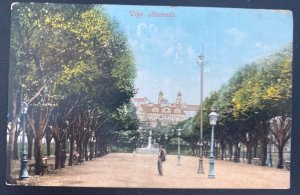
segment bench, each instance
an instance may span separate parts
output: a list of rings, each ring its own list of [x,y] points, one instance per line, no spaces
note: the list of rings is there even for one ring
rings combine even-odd
[[[74,165],[83,164],[84,164],[84,160],[79,158],[79,155],[74,155],[73,157],[73,161]]]
[[[290,170],[290,161],[285,161],[285,166],[287,170]]]
[[[41,175],[45,175],[44,174],[47,169],[48,174],[49,173],[49,169],[47,168],[51,167],[52,172],[54,170],[53,166],[54,168],[54,164],[42,164],[42,170]],[[29,167],[29,172],[28,170],[29,174],[31,172],[31,168],[34,167],[36,170],[36,165],[37,164],[33,163],[28,165]]]
[[[260,158],[253,158],[253,162],[255,165],[259,165],[260,163]]]

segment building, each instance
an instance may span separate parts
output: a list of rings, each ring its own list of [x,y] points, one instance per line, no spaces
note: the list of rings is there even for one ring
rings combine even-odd
[[[152,127],[156,127],[158,125],[166,126],[169,125],[176,124],[179,122],[189,118],[195,116],[199,109],[199,105],[189,105],[183,102],[181,91],[177,93],[176,102],[170,104],[164,96],[163,92],[160,90],[158,97],[157,103],[153,103],[148,100],[147,97],[141,98],[133,98],[133,102],[137,109],[137,115],[141,123],[147,124]]]

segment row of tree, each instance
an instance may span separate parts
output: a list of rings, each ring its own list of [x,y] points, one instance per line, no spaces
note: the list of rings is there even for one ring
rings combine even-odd
[[[100,6],[89,5],[20,3],[15,3],[12,7],[9,85],[8,143],[7,180],[11,182],[11,159],[18,156],[17,145],[17,139],[22,129],[19,124],[21,116],[21,103],[26,102],[29,106],[25,119],[28,144],[28,157],[31,158],[32,144],[34,140],[36,175],[42,171],[42,161],[41,140],[46,137],[49,156],[51,139],[55,140],[55,169],[64,166],[65,143],[68,138],[70,145],[70,157],[69,166],[72,162],[75,141],[80,158],[91,158],[97,153],[103,154],[121,129],[137,129],[138,121],[134,108],[130,101],[134,94],[135,63],[126,39],[116,22],[111,19]],[[90,145],[90,157],[87,150]]]
[[[204,139],[209,141],[211,129],[209,122],[208,115],[214,108],[219,115],[215,138],[217,143],[219,143],[222,152],[221,157],[223,160],[225,148],[230,148],[230,157],[234,155],[234,161],[239,162],[239,156],[242,144],[247,147],[247,153],[248,163],[251,163],[252,155],[251,151],[256,149],[259,144],[262,152],[260,157],[262,166],[266,165],[267,151],[267,147],[270,142],[277,147],[279,159],[277,167],[282,169],[283,165],[283,149],[291,135],[291,122],[292,114],[291,110],[292,102],[292,48],[289,46],[271,55],[266,58],[245,66],[235,73],[229,81],[218,90],[205,99],[203,106],[204,126]],[[191,128],[185,128],[183,135],[183,139],[189,142],[194,149],[198,147],[200,127],[200,112],[194,118],[183,122],[178,125],[180,127],[192,122]]]

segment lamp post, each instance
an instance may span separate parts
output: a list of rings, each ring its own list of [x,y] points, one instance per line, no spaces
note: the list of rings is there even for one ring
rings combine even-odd
[[[201,74],[200,87],[201,88],[200,91],[201,95],[200,93],[200,138],[199,149],[200,149],[198,170],[197,173],[200,174],[204,174],[203,161],[203,81],[204,57],[203,50],[201,55],[200,53],[199,59],[199,63],[201,68],[200,69]]]
[[[267,164],[269,167],[273,167],[272,162],[272,150],[273,136],[269,134],[268,136],[269,142],[269,150],[267,160]]]
[[[243,163],[245,163],[245,147],[243,143],[242,145],[242,149],[243,159]]]
[[[207,144],[208,144],[206,140],[204,140],[203,144],[204,142],[204,152],[206,158],[207,156]]]
[[[166,132],[165,137],[165,151],[167,151],[167,146],[168,134]]]
[[[25,150],[25,136],[26,120],[26,116],[28,108],[28,104],[25,102],[23,102],[22,105],[22,109],[21,111],[23,119],[23,127],[22,142],[22,146],[21,161],[20,159],[21,164],[19,176],[19,180],[20,178],[21,180],[29,178],[28,172],[27,169],[27,163],[28,161],[26,157],[27,154]]]
[[[180,166],[181,165],[180,158],[180,143],[181,129],[179,129],[181,128],[177,129],[178,133],[178,153],[177,162],[177,166]]]
[[[208,177],[209,179],[213,179],[215,178],[214,169],[214,143],[213,145],[214,141],[214,126],[216,126],[217,121],[217,117],[218,117],[217,113],[213,111],[209,115],[210,124],[212,127],[211,140],[211,144],[209,160],[209,172]]]

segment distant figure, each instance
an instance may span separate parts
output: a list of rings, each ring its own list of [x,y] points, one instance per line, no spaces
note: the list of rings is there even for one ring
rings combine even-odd
[[[166,160],[165,151],[160,144],[159,148],[158,159],[158,171],[160,176],[164,175],[163,174],[162,167],[162,163]]]
[[[136,150],[137,149],[134,149],[133,151],[133,155],[135,158]]]

